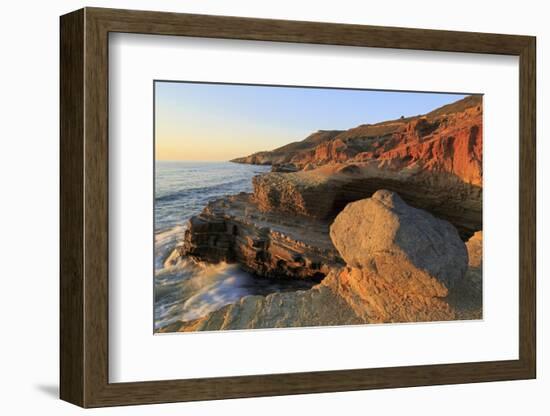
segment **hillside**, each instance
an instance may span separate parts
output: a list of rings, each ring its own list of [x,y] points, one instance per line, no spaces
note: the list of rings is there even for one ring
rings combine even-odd
[[[232,160],[237,163],[272,165],[274,170],[293,171],[314,169],[320,166],[332,163],[378,161],[382,167],[401,169],[408,166],[412,166],[431,171],[453,173],[466,182],[481,186],[482,176],[482,95],[471,95],[455,102],[441,107],[423,115],[386,121],[374,124],[365,124],[343,131],[319,131],[298,142],[294,142],[271,151],[260,152]]]

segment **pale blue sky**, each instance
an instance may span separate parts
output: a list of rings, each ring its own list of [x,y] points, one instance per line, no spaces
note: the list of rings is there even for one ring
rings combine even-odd
[[[270,150],[293,141],[299,141],[318,130],[348,129],[359,125],[426,113],[438,107],[461,99],[465,95],[451,94],[311,88],[189,83],[157,81],[155,85],[156,137],[156,151],[158,160],[225,160],[263,150]]]

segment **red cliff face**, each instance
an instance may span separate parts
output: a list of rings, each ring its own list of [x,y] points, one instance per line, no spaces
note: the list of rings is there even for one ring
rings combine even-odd
[[[321,144],[316,147],[313,157],[308,161],[321,165],[330,162],[342,162],[348,160],[352,157],[355,156],[355,152],[347,146],[345,142],[337,138],[335,139]]]
[[[381,167],[399,171],[404,168],[418,168],[426,171],[452,173],[468,184],[482,186],[482,108],[480,104],[454,113],[435,116],[416,117],[400,126],[395,132],[381,137],[363,137],[350,134],[353,129],[336,136],[333,140],[318,145],[310,156],[299,161],[302,167],[309,163],[318,166],[335,162],[354,162],[379,161]]]
[[[467,183],[482,186],[482,116],[481,106],[469,108],[462,112],[443,116],[432,120],[422,117],[409,122],[402,130],[393,134],[391,149],[384,151],[375,152],[369,156],[389,165],[394,168],[401,168],[415,166],[428,171],[452,173]]]
[[[405,118],[374,124],[366,124],[344,131],[317,132],[302,142],[294,143],[271,152],[261,152],[261,161],[256,160],[260,154],[234,160],[243,163],[277,164],[285,162],[298,169],[309,170],[332,163],[361,162],[379,162],[379,168],[394,170],[409,168],[430,172],[451,173],[466,183],[477,186],[482,186],[482,96],[470,96],[421,116]]]

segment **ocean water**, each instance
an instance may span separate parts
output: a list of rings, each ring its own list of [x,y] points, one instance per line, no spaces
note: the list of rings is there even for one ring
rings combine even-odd
[[[244,271],[236,264],[219,263],[211,264],[184,259],[171,266],[165,266],[165,260],[179,243],[183,240],[187,220],[192,216],[200,213],[208,202],[228,195],[252,191],[252,178],[256,175],[269,171],[271,167],[219,162],[155,162],[155,256],[154,296],[155,330],[175,321],[196,319],[248,295],[266,295],[273,292],[295,290],[308,288],[312,284],[303,282],[276,281],[254,276]]]

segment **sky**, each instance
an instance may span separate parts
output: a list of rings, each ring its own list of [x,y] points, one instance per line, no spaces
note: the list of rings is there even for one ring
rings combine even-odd
[[[360,125],[426,113],[438,107],[462,99],[464,95],[452,94],[292,87],[257,86],[246,85],[155,81],[155,143],[157,160],[223,161],[265,150],[270,150],[289,143],[302,140],[317,130],[344,130]]]

